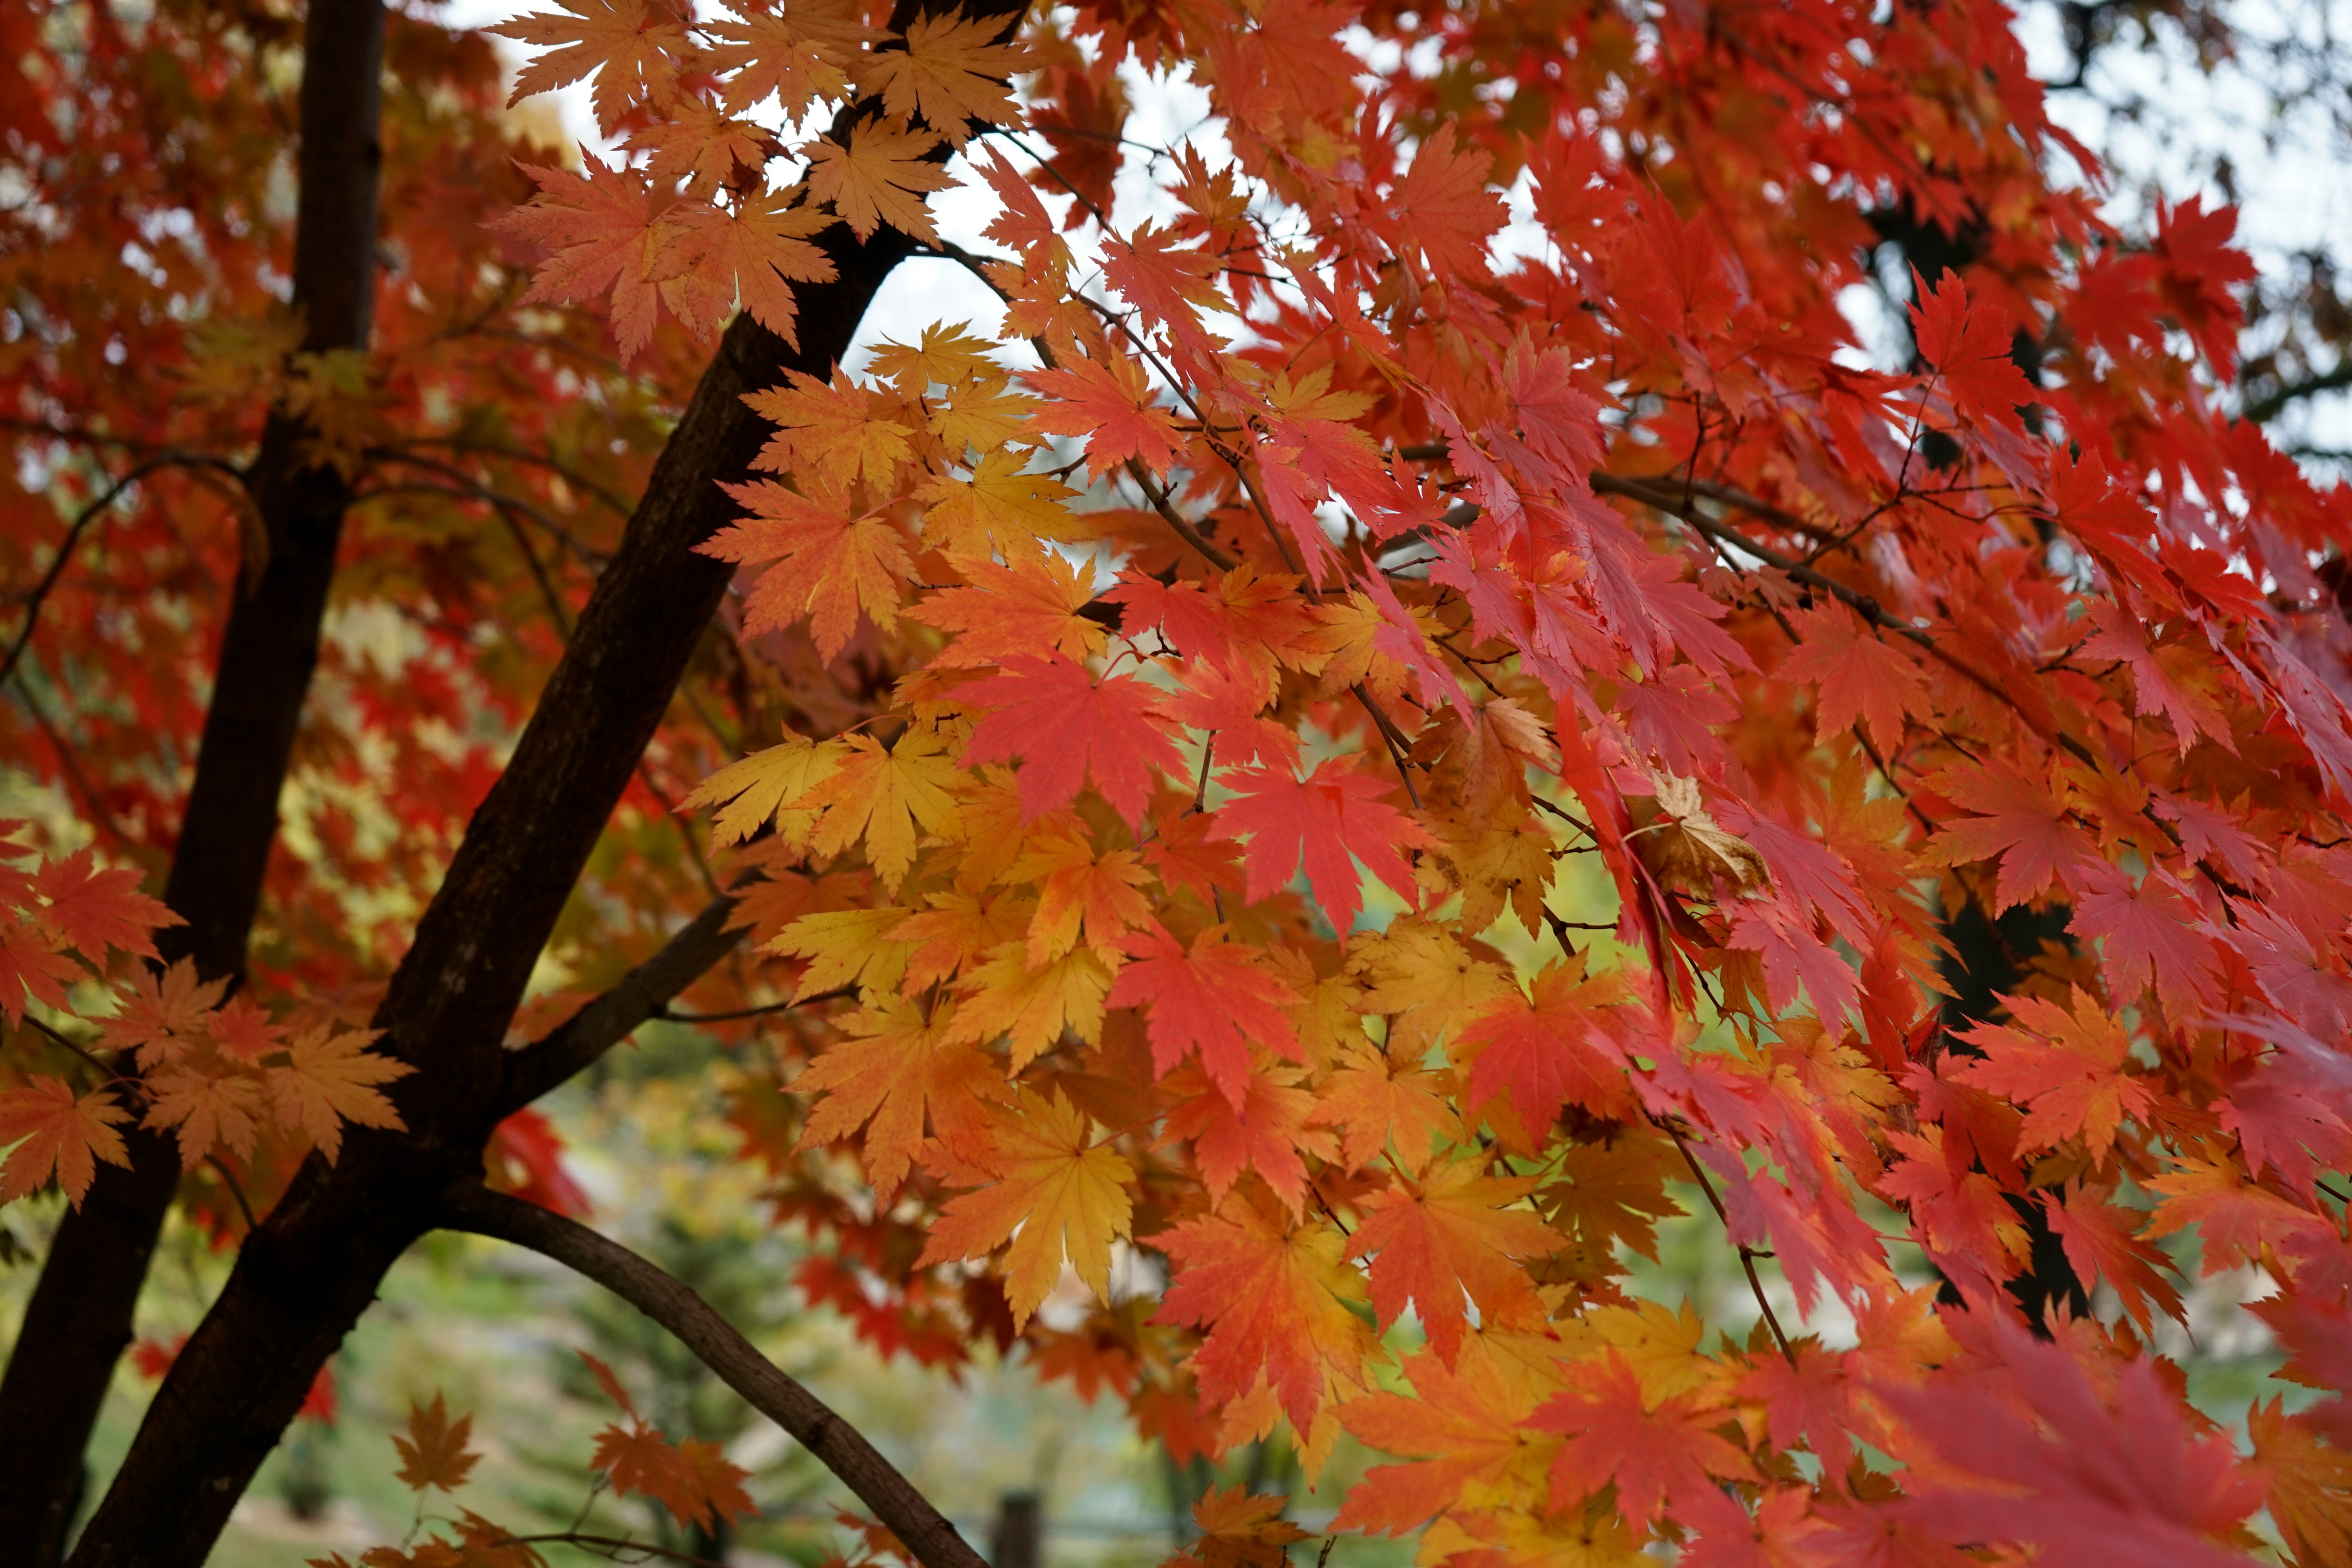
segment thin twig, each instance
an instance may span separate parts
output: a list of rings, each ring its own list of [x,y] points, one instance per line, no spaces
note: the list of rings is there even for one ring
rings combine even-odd
[[[724,1563],[642,1542],[572,1531],[527,1535],[504,1536],[490,1543],[493,1549],[520,1544],[559,1543],[604,1549],[597,1553],[619,1562],[619,1552],[633,1552],[698,1568],[728,1568]]]
[[[1797,1357],[1767,1298],[1754,1263],[1755,1253],[1745,1245],[1736,1243],[1744,1271],[1763,1318],[1780,1352],[1792,1367],[1798,1365]],[[1727,1210],[1681,1132],[1669,1123],[1660,1122],[1682,1153],[1714,1211],[1729,1233]]]
[[[180,467],[213,467],[240,478],[239,470],[223,459],[211,456],[173,450],[161,453],[134,466],[80,510],[71,523],[47,572],[27,597],[25,619],[5,658],[0,658],[0,683],[13,675],[32,637],[46,598],[63,574],[82,535],[114,502],[146,477],[163,468]]]

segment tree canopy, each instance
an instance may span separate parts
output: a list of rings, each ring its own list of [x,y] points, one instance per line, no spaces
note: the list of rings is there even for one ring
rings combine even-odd
[[[2352,495],[2318,485],[2230,405],[2249,263],[2230,211],[2190,197],[2119,227],[2097,153],[2055,123],[2002,4],[1563,0],[728,1],[567,0],[491,29],[529,47],[513,100],[587,81],[597,146],[510,105],[488,36],[370,1],[58,3],[0,9],[0,357],[5,755],[53,810],[0,833],[0,1200],[64,1195],[0,1397],[0,1529],[45,1564],[74,1536],[82,1453],[166,1213],[183,1205],[236,1260],[70,1550],[77,1566],[196,1564],[392,1266],[432,1230],[469,1231],[544,1253],[635,1305],[834,1470],[867,1508],[862,1553],[976,1568],[978,1554],[879,1452],[692,1291],[583,1220],[538,1100],[656,1018],[708,1027],[756,1073],[732,1120],[776,1214],[821,1247],[801,1287],[877,1345],[939,1365],[1010,1354],[1106,1399],[1179,1458],[1279,1436],[1312,1478],[1343,1433],[1392,1458],[1333,1503],[1329,1532],[1415,1533],[1426,1565],[1689,1563],[2225,1564],[2268,1542],[2313,1568],[2352,1548],[2352,1261],[2341,1174],[2352,1163]],[[2160,1349],[2188,1270],[2259,1270],[2287,1383],[2217,1424]],[[751,1507],[740,1467],[654,1421],[603,1366],[602,1482],[706,1527]],[[1628,1291],[1677,1190],[1698,1194],[1754,1292],[1752,1332]],[[1303,1534],[1274,1498],[1203,1500],[1192,1568],[1276,1563]],[[877,291],[907,268],[983,284],[990,310],[862,344]],[[466,1511],[366,1563],[534,1563],[506,1524]],[[423,1495],[466,1482],[467,1415],[435,1401],[400,1435],[401,1478]],[[1902,353],[1874,363],[1843,309],[1890,242],[1906,262]],[[1182,89],[1206,117],[1164,146],[1137,133],[1136,100]]]

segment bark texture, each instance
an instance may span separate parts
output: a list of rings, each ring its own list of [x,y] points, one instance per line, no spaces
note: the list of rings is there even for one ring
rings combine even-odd
[[[802,342],[795,353],[744,316],[727,331],[501,779],[478,810],[375,1018],[386,1048],[422,1069],[394,1090],[407,1130],[354,1135],[332,1168],[314,1158],[243,1248],[226,1286],[166,1377],[123,1466],[69,1560],[78,1568],[168,1568],[202,1563],[239,1496],[394,1261],[434,1224],[440,1193],[479,1175],[484,1141],[514,1103],[503,1033],[558,914],[664,711],[731,570],[692,549],[731,519],[734,507],[716,481],[743,477],[766,434],[741,395],[776,383],[786,367],[829,374],[878,285],[910,247],[887,230],[867,244],[836,243],[837,282],[802,290]]]
[[[163,900],[186,923],[158,935],[164,962],[190,957],[204,978],[240,977],[278,823],[278,804],[317,654],[350,487],[336,470],[305,464],[303,426],[273,411],[246,483],[265,526],[268,559],[241,571],[225,630],[196,765]],[[104,1165],[81,1207],[68,1212],[51,1246],[0,1386],[0,1432],[40,1430],[41,1442],[0,1443],[0,1564],[46,1567],[58,1561],[82,1488],[83,1453],[119,1357],[131,1341],[136,1300],[182,1171],[170,1138],[132,1131],[130,1169]],[[307,17],[293,289],[310,352],[366,348],[376,269],[380,89],[385,18],[380,0],[317,0]]]
[[[798,289],[801,342],[792,350],[746,316],[730,325],[657,461],[646,489],[500,779],[478,811],[375,1017],[384,1049],[421,1069],[393,1090],[404,1129],[357,1131],[332,1167],[314,1155],[242,1248],[226,1286],[167,1374],[121,1469],[70,1557],[73,1568],[196,1568],[315,1378],[402,1252],[439,1220],[445,1193],[479,1179],[484,1142],[521,1095],[540,1092],[621,1037],[611,1026],[638,1001],[574,1033],[569,1047],[518,1063],[501,1046],[506,1027],[562,909],[657,724],[730,578],[730,567],[693,551],[735,515],[718,481],[744,478],[768,431],[742,397],[781,381],[787,368],[827,376],[879,287],[913,243],[888,228],[861,245],[837,225],[823,239],[839,275],[833,283]],[[726,935],[724,910],[688,928],[696,955]],[[983,0],[962,10],[1018,19],[1020,0]],[[901,0],[891,28],[901,33],[931,1]],[[646,996],[675,979],[682,962],[646,977]]]

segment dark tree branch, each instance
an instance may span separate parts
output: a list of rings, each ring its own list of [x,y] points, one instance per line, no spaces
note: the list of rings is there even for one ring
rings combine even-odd
[[[986,1568],[984,1561],[935,1507],[856,1430],[809,1390],[767,1360],[696,1292],[634,1252],[576,1221],[519,1198],[467,1182],[446,1192],[436,1219],[441,1226],[496,1237],[551,1258],[604,1287],[666,1329],[750,1404],[781,1426],[839,1478],[926,1568]]]
[[[2283,383],[2267,394],[2245,405],[2240,417],[2256,425],[2266,425],[2295,402],[2352,387],[2352,353],[2347,353],[2335,367],[2292,383]]]
[[[824,377],[845,349],[871,298],[913,242],[887,227],[861,244],[838,224],[820,238],[837,277],[799,290],[801,343],[791,351],[745,314],[731,324],[667,444],[615,553],[594,587],[505,772],[478,811],[375,1015],[386,1051],[421,1069],[394,1090],[405,1130],[355,1130],[332,1167],[314,1155],[243,1247],[224,1288],[165,1379],[113,1483],[75,1550],[71,1568],[198,1568],[251,1478],[299,1406],[312,1379],[373,1299],[386,1271],[423,1232],[437,1225],[437,1195],[455,1183],[478,1180],[484,1142],[512,1104],[504,1033],[557,919],[658,723],[731,575],[729,567],[693,550],[734,519],[735,507],[717,481],[744,478],[768,431],[743,399],[795,369]],[[1017,23],[1021,0],[983,0],[960,7]],[[903,29],[935,0],[901,0],[893,30]]]
[[[740,886],[736,891],[715,901],[670,938],[664,947],[541,1039],[508,1057],[500,1103],[511,1110],[525,1106],[596,1060],[644,1022],[667,1016],[667,1004],[694,983],[738,944],[745,923],[737,918]]]
[[[186,921],[158,935],[164,962],[188,957],[205,978],[239,977],[278,824],[278,805],[317,654],[350,486],[332,467],[310,467],[309,433],[301,422],[273,409],[245,482],[263,521],[269,556],[241,570],[225,632],[195,770],[163,899]],[[82,1484],[82,1455],[117,1361],[131,1339],[134,1308],[164,1215],[179,1185],[181,1163],[171,1139],[136,1128],[127,1133],[131,1167],[103,1166],[84,1202],[60,1223],[0,1386],[0,1433],[40,1432],[40,1441],[0,1441],[0,1559],[47,1566],[58,1559]],[[376,274],[380,109],[384,27],[382,0],[311,0],[306,20],[292,288],[308,352],[366,348]]]

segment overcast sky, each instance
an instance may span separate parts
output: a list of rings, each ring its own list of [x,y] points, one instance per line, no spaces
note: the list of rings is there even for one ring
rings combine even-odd
[[[2352,118],[2352,104],[2309,99],[2284,121],[2273,119],[2271,80],[2302,84],[2303,68],[2263,48],[2207,75],[2175,30],[2162,26],[2153,50],[2119,46],[2101,51],[2087,92],[2057,92],[2051,97],[2053,117],[2111,159],[2110,216],[2123,227],[2143,227],[2153,190],[2176,202],[2201,194],[2210,206],[2227,199],[2203,174],[2218,152],[2229,157],[2242,209],[2241,237],[2267,275],[2284,278],[2294,253],[2315,250],[2352,258],[2352,153],[2338,122]],[[857,343],[913,337],[929,322],[969,321],[983,331],[995,329],[1002,309],[985,288],[951,263],[919,260],[899,268],[868,312]],[[2285,41],[2312,53],[2352,46],[2352,0],[2237,0],[2229,12],[2234,27],[2262,45]],[[1224,148],[1213,127],[1205,125],[1206,95],[1185,81],[1153,83],[1129,71],[1136,140],[1167,146],[1197,140],[1213,161]],[[2028,0],[2018,28],[2035,74],[2054,80],[2071,70],[2054,3]],[[2285,416],[2280,433],[2309,444],[2352,449],[2352,395],[2339,395]],[[976,247],[993,204],[983,189],[944,192],[931,205],[943,236]],[[1142,155],[1131,153],[1119,182],[1118,218],[1125,224],[1153,215],[1156,182]],[[483,26],[535,7],[522,0],[453,0],[441,13],[452,26]],[[556,95],[563,125],[593,150],[608,146],[596,133],[584,83]],[[1505,252],[1541,242],[1530,226],[1516,224],[1497,240]],[[1873,349],[1872,307],[1856,292],[1848,313]],[[2116,116],[2105,106],[2138,100],[2145,113]],[[521,46],[498,41],[511,60],[522,57]]]

